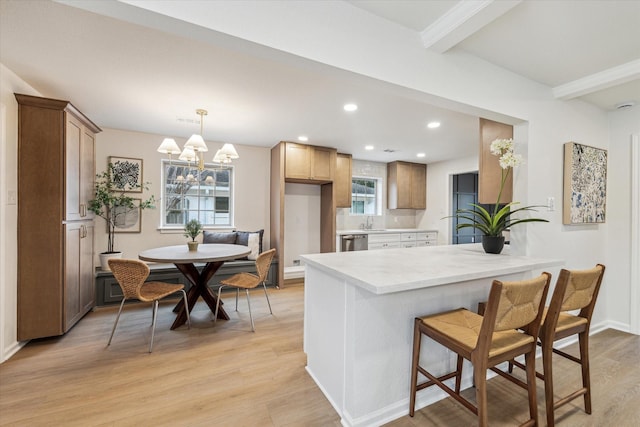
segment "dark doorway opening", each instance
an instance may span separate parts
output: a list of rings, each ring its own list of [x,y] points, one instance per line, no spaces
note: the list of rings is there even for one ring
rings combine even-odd
[[[452,203],[452,215],[454,215],[457,209],[473,209],[472,203],[478,204],[478,172],[459,174],[453,176]],[[453,216],[452,227],[452,244],[457,244],[481,242],[482,233],[478,229],[469,227],[458,230],[456,228],[458,223],[469,222],[465,220],[460,220]]]

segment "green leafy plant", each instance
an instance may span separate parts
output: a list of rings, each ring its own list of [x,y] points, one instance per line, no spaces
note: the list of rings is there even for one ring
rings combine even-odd
[[[193,220],[188,221],[185,226],[184,229],[185,231],[184,236],[186,237],[190,237],[194,243],[196,238],[202,231],[203,227],[201,223],[196,219],[191,219]]]
[[[96,176],[96,180],[94,186],[94,198],[88,202],[88,210],[94,213],[105,220],[107,224],[108,234],[108,241],[106,253],[114,253],[114,245],[115,229],[117,225],[122,223],[127,214],[136,209],[145,210],[143,209],[154,208],[155,199],[153,195],[147,200],[140,201],[139,205],[135,204],[135,199],[131,197],[125,192],[142,188],[146,190],[148,187],[137,184],[137,180],[132,182],[129,178],[123,176],[123,171],[116,161],[116,164],[109,163],[107,170]]]
[[[449,217],[454,217],[467,222],[459,222],[456,227],[457,231],[464,228],[478,228],[484,235],[499,237],[504,231],[517,224],[529,222],[549,222],[548,220],[539,218],[516,218],[512,216],[518,212],[533,211],[542,206],[536,205],[528,206],[512,209],[517,206],[520,202],[511,202],[500,208],[500,200],[504,187],[506,181],[512,169],[522,163],[522,156],[513,153],[514,144],[512,139],[496,139],[491,144],[490,149],[492,154],[500,157],[499,161],[501,168],[501,182],[497,200],[491,212],[484,208],[478,204],[470,204],[472,209],[457,209],[454,215]]]

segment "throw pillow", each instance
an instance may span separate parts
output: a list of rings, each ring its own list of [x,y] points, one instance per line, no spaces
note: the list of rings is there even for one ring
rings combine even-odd
[[[203,236],[203,243],[207,244],[210,243],[235,244],[237,239],[237,232],[214,232],[204,231]]]
[[[242,231],[237,231],[237,237],[236,244],[240,244],[242,245],[249,246],[248,243],[248,239],[249,235],[253,233],[257,233],[259,236],[259,253],[261,253],[263,249],[263,239],[264,229],[261,229],[254,232]]]
[[[260,237],[259,233],[250,233],[248,236],[248,245],[247,245],[251,250],[251,252],[247,257],[248,260],[256,260],[258,256],[260,253],[260,247],[259,245]]]

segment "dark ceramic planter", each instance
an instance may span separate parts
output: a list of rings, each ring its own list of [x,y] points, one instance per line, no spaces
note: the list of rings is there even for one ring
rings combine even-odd
[[[500,254],[503,249],[505,240],[505,236],[486,236],[486,235],[482,237],[482,244],[483,248],[486,253],[496,254]]]

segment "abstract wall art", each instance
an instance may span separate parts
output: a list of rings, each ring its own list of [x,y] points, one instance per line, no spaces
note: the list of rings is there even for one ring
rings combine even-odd
[[[605,223],[606,211],[607,150],[605,150],[573,142],[564,143],[564,185],[563,208],[563,223],[568,225]]]
[[[126,192],[143,192],[143,159],[109,156],[109,163],[114,166],[112,173],[118,178],[113,180],[116,188],[124,190]]]

